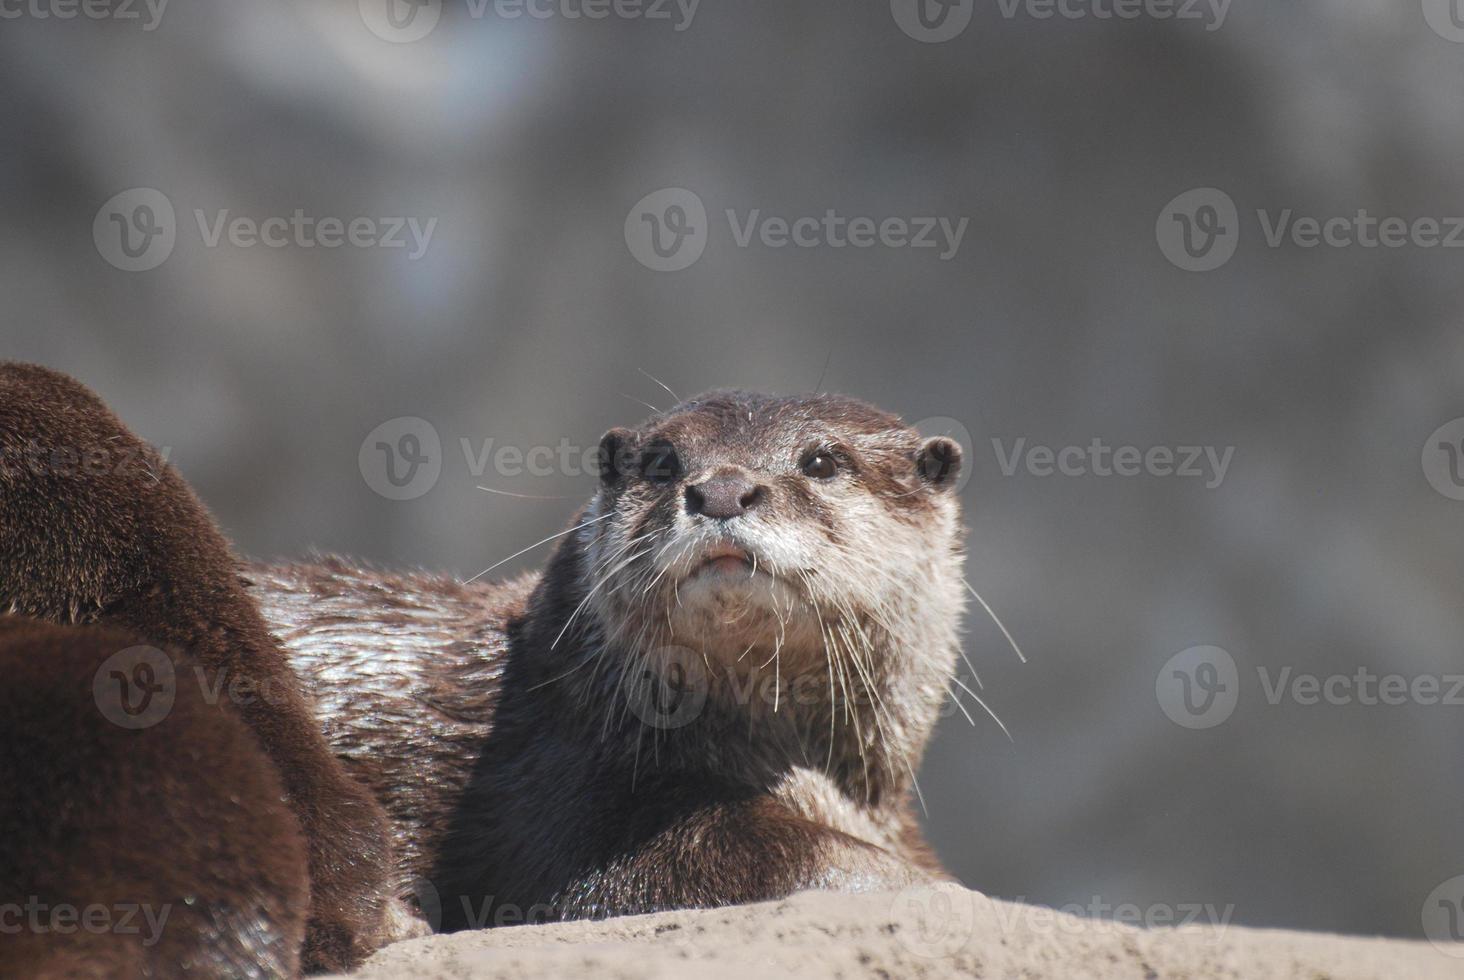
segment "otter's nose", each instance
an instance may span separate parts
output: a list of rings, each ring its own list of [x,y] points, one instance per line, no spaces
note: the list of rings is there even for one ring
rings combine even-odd
[[[715,519],[728,519],[745,514],[762,500],[764,489],[740,472],[724,472],[712,476],[699,484],[687,487],[685,493],[687,513],[696,514]]]

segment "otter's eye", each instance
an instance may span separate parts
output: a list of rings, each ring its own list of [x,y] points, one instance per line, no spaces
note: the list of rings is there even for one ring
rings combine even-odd
[[[804,463],[802,469],[804,474],[812,479],[827,480],[835,476],[838,470],[838,461],[831,453],[824,451],[813,453]]]
[[[658,442],[647,447],[642,456],[641,463],[642,472],[646,479],[656,483],[665,483],[676,479],[681,473],[680,462],[674,447],[670,443]]]

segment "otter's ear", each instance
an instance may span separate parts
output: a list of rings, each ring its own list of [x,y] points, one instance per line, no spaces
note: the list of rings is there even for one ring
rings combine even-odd
[[[940,489],[947,489],[955,486],[962,464],[963,452],[958,442],[944,437],[933,437],[925,441],[918,452],[916,462],[918,472],[921,478],[931,485]]]
[[[597,458],[599,473],[602,484],[609,485],[616,483],[627,471],[633,460],[634,433],[627,429],[616,427],[606,432],[599,443]]]

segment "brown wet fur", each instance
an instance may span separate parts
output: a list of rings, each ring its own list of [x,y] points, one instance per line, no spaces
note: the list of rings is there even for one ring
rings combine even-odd
[[[384,572],[335,559],[250,568],[252,588],[317,702],[327,736],[352,773],[375,791],[392,815],[399,862],[395,887],[418,895],[425,918],[444,930],[562,918],[596,917],[774,899],[805,888],[852,890],[896,887],[946,876],[918,827],[910,783],[953,672],[960,593],[961,531],[951,486],[961,460],[953,442],[922,439],[889,414],[837,395],[786,399],[726,391],[688,403],[636,430],[614,430],[605,438],[606,472],[597,500],[574,518],[576,525],[613,506],[620,515],[559,540],[544,572],[504,583],[465,585],[442,576]],[[590,564],[601,532],[619,525],[652,533],[679,517],[682,483],[649,484],[638,470],[641,449],[659,440],[673,441],[689,469],[746,468],[767,484],[764,517],[780,527],[816,528],[820,558],[837,567],[840,546],[919,574],[880,597],[894,636],[864,624],[879,640],[868,669],[888,721],[888,738],[871,739],[872,707],[864,705],[862,736],[840,700],[751,710],[731,696],[726,677],[711,678],[706,705],[692,723],[669,730],[647,726],[624,702],[639,653],[591,609],[564,627],[602,577]],[[810,484],[795,469],[803,446],[833,443],[849,464],[838,489]],[[823,653],[813,650],[818,688],[823,691]],[[637,594],[648,573],[619,594]]]
[[[277,775],[254,735],[225,702],[209,704],[196,684],[177,684],[167,712],[137,730],[119,727],[102,711],[92,683],[114,655],[145,643],[141,637],[115,629],[53,625],[15,616],[0,616],[0,893],[0,976],[34,978],[196,977],[263,978],[296,975],[309,898],[305,842]],[[177,651],[160,652],[183,675],[195,665]]]
[[[390,861],[384,812],[371,795],[347,776],[326,743],[286,659],[242,585],[237,562],[213,520],[178,473],[132,433],[84,386],[61,374],[35,365],[4,363],[0,365],[0,610],[60,623],[95,623],[127,629],[155,644],[185,651],[213,678],[240,684],[236,709],[275,766],[308,845],[311,903],[302,961],[306,970],[337,970],[356,965],[385,938],[384,886]]]
[[[10,364],[0,369],[0,595],[16,612],[59,621],[127,625],[155,642],[189,650],[201,666],[270,682],[276,696],[237,706],[276,766],[310,843],[312,902],[306,966],[355,963],[379,933],[386,842],[365,785],[390,815],[396,858],[387,887],[417,900],[422,917],[442,930],[750,902],[811,888],[854,890],[897,887],[945,875],[920,832],[912,802],[913,777],[953,671],[961,606],[959,513],[952,489],[960,452],[949,440],[924,440],[889,414],[839,395],[786,398],[718,391],[605,438],[600,491],[573,521],[590,523],[556,543],[544,572],[503,583],[463,584],[441,576],[387,573],[333,559],[247,569],[247,595],[226,544],[184,482],[77,383],[43,369]],[[760,508],[749,524],[770,548],[764,567],[788,597],[792,640],[772,636],[777,607],[717,625],[722,594],[683,613],[667,586],[681,577],[624,547],[636,529],[664,543],[708,526],[688,509],[690,481],[743,476],[758,483]],[[635,708],[640,679],[673,677],[662,643],[704,660],[703,704],[689,724],[648,725]],[[785,681],[817,680],[806,700],[780,702],[737,694],[737,683],[766,681],[775,659]],[[100,449],[104,466],[24,465],[34,443]],[[682,472],[650,480],[644,453],[659,443],[673,444]],[[814,450],[838,455],[839,478],[817,483],[799,468]],[[745,664],[727,645],[751,637]],[[264,624],[280,634],[293,676]],[[297,674],[313,705],[292,684]]]

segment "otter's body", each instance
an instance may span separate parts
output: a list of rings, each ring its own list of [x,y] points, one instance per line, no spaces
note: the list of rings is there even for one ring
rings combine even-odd
[[[399,886],[440,903],[441,927],[451,929],[560,917],[589,917],[762,900],[810,887],[853,889],[897,887],[943,873],[919,833],[911,801],[912,777],[953,670],[960,595],[958,523],[949,484],[959,452],[943,439],[924,444],[894,419],[848,399],[783,400],[733,393],[685,406],[641,430],[607,435],[602,488],[555,551],[544,572],[499,585],[464,585],[440,576],[388,574],[334,560],[250,569],[252,591],[314,698],[325,735],[351,772],[372,789],[394,819]],[[643,455],[676,445],[678,477],[647,479]],[[798,468],[826,444],[844,461],[815,482]],[[743,504],[724,500],[728,473]]]
[[[528,597],[542,577],[536,573],[505,583],[466,585],[441,575],[389,572],[337,559],[249,567],[251,589],[316,706],[323,733],[350,773],[373,791],[391,816],[397,861],[394,885],[398,894],[421,896],[429,882],[450,924],[455,911],[469,917],[459,925],[496,925],[500,907],[542,917],[560,914],[549,894],[503,896],[477,887],[447,894],[435,879],[475,847],[474,825],[485,835],[496,810],[519,810],[523,827],[541,855],[559,860],[571,854],[555,840],[610,825],[616,813],[656,807],[655,750],[647,740],[641,791],[616,804],[595,800],[583,790],[599,781],[600,721],[583,704],[572,705],[573,714],[595,722],[583,748],[573,744],[571,717],[557,718],[562,742],[540,720],[548,704],[508,711],[524,723],[520,737],[532,745],[551,745],[544,775],[551,777],[529,797],[522,786],[491,810],[473,810],[477,793],[467,795],[490,747],[508,743],[510,735],[495,724],[508,668],[511,625],[521,620]],[[811,759],[788,769],[772,793],[795,813],[899,853],[915,867],[941,874],[932,852],[922,842],[908,806],[893,806],[882,817],[858,812]],[[462,907],[462,898],[480,901],[496,896],[479,923]],[[656,905],[724,904],[705,894],[696,901],[664,901]],[[556,788],[567,799],[553,803],[537,794]]]
[[[160,683],[155,700],[127,687],[132,667],[140,662],[185,675],[201,665],[179,651],[154,648],[136,634],[97,627],[65,627],[14,616],[0,618],[0,861],[0,976],[46,980],[134,977],[265,980],[296,975],[309,905],[307,844],[272,761],[226,699],[211,703],[202,686]]]
[[[391,816],[396,858],[395,890],[404,893],[431,875],[458,800],[492,733],[507,660],[507,623],[520,613],[534,578],[511,583],[463,585],[445,576],[386,572],[329,558],[318,562],[250,566],[245,573],[251,591],[315,706],[324,736],[351,775],[372,791]]]
[[[180,651],[230,691],[238,718],[251,730],[271,763],[305,838],[311,907],[300,961],[304,969],[350,969],[395,932],[383,888],[389,864],[386,816],[374,799],[346,775],[320,735],[315,717],[284,655],[240,582],[238,561],[215,522],[180,474],[153,448],[132,434],[96,395],[72,379],[40,366],[0,361],[0,612],[60,624],[93,624],[122,629],[151,643]],[[125,859],[125,843],[104,846],[90,837],[122,842],[147,833],[98,810],[90,827],[77,826],[77,860],[102,886],[111,868],[84,864],[85,849]],[[179,673],[180,683],[193,683],[191,674]]]
[[[78,383],[39,367],[0,363],[0,605],[20,622],[97,623],[166,647],[206,672],[252,681],[218,728],[217,764],[237,767],[240,785],[280,794],[290,813],[271,806],[258,827],[298,826],[299,840],[267,887],[280,910],[298,907],[307,870],[310,904],[299,961],[304,969],[350,966],[385,939],[413,931],[386,898],[414,895],[425,920],[447,929],[751,902],[810,888],[857,890],[898,887],[941,875],[912,811],[913,778],[954,671],[963,598],[961,530],[954,486],[961,450],[946,438],[924,439],[893,416],[839,395],[781,398],[742,392],[711,392],[631,429],[610,429],[600,444],[600,487],[556,545],[542,573],[495,585],[378,572],[335,561],[243,569],[187,484]],[[101,894],[121,872],[136,813],[114,822],[103,799],[76,817],[49,862],[78,872],[72,890]],[[105,652],[72,627],[51,626],[58,640],[9,652],[44,673],[44,657],[92,659]],[[249,868],[181,851],[181,880]],[[189,795],[146,771],[126,771],[131,794]],[[259,842],[253,828],[218,828],[227,853],[244,854]],[[293,949],[301,925],[279,913],[278,943]],[[60,769],[38,753],[30,782],[58,777]],[[56,802],[23,784],[26,804],[48,813]],[[37,955],[62,963],[68,950],[40,942]],[[0,838],[0,862],[22,855]],[[290,972],[288,955],[263,970]],[[226,744],[230,731],[259,742]],[[233,934],[214,945],[242,949]]]

